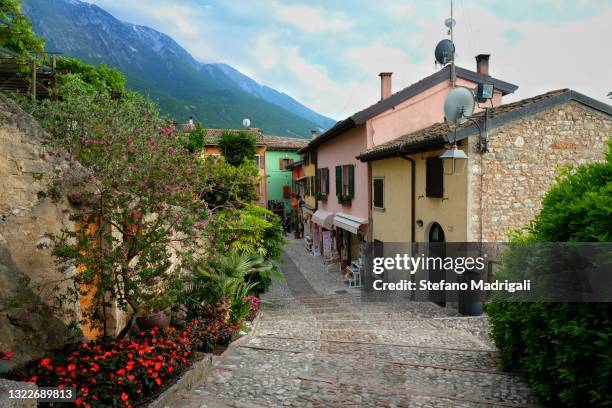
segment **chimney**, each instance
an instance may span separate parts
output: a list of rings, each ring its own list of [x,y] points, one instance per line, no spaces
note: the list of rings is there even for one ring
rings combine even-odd
[[[382,100],[386,99],[392,95],[392,72],[383,72],[378,75],[381,77],[381,100]]]
[[[317,136],[317,130],[311,130],[311,139],[314,140]]]
[[[481,75],[482,76],[489,76],[489,62],[490,54],[480,54],[475,57],[476,59],[476,67],[477,73]]]

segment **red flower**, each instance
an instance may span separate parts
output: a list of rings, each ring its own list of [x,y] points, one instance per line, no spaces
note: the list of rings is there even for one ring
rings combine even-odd
[[[117,370],[116,373],[118,375],[125,375],[126,371],[126,370],[122,368],[122,369]]]
[[[121,400],[125,402],[127,402],[129,398],[129,395],[127,393],[123,392],[121,395]]]
[[[72,372],[73,371],[76,369],[76,365],[74,364],[70,364],[67,366],[67,370]]]
[[[130,375],[127,375],[128,380],[130,381],[134,381],[135,377],[133,374],[128,374]]]
[[[133,369],[135,364],[134,361],[130,360],[127,363],[126,368],[129,372],[130,371]]]
[[[162,380],[159,378],[155,378],[155,381],[157,385],[161,385],[162,384]]]
[[[99,371],[99,365],[95,363],[91,363],[90,366],[91,371],[95,373]]]
[[[35,383],[37,381],[38,377],[39,376],[31,376],[27,381],[27,382],[31,382]]]
[[[44,367],[49,367],[49,366],[52,361],[50,358],[45,358],[40,361],[39,366]]]

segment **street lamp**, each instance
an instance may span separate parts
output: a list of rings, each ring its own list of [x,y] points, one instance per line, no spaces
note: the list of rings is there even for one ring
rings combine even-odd
[[[444,174],[447,175],[462,175],[465,173],[465,169],[467,165],[467,160],[468,158],[464,151],[458,148],[456,141],[450,149],[446,150],[439,158],[443,160]]]

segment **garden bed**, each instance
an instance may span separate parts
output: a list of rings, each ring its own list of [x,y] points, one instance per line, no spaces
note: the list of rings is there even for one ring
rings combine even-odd
[[[210,352],[221,346],[228,345],[238,326],[215,321],[193,320],[180,327],[172,327],[166,330],[161,330],[156,328],[122,340],[104,338],[88,343],[72,344],[48,357],[40,358],[10,372],[5,376],[12,380],[36,383],[40,387],[74,387],[76,391],[76,405],[87,407],[116,406],[142,406],[154,400],[180,380],[183,374],[202,361],[203,356],[202,352]],[[71,402],[52,406],[74,406]]]

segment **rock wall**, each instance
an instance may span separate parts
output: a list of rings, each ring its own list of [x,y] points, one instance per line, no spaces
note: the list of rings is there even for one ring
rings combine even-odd
[[[0,371],[56,348],[71,340],[69,330],[52,309],[53,286],[50,282],[60,280],[66,276],[58,271],[48,249],[45,234],[59,232],[62,227],[71,225],[67,218],[67,207],[55,204],[40,195],[39,191],[44,191],[50,175],[63,162],[48,154],[42,144],[43,131],[36,121],[5,96],[0,94],[0,350],[13,352],[15,356],[12,362],[0,362]],[[78,308],[72,304],[71,309],[78,314]]]
[[[612,117],[574,101],[570,101],[503,125],[489,131],[489,152],[482,155],[471,155],[476,158],[471,161],[471,195],[468,199],[471,205],[468,215],[471,222],[471,240],[478,241],[480,236],[480,195],[482,174],[482,227],[483,241],[502,242],[507,240],[508,229],[526,226],[541,209],[541,199],[554,183],[560,166],[571,164],[582,164],[603,159],[606,147],[605,143],[612,135]],[[470,140],[470,145],[474,144],[476,140]]]

